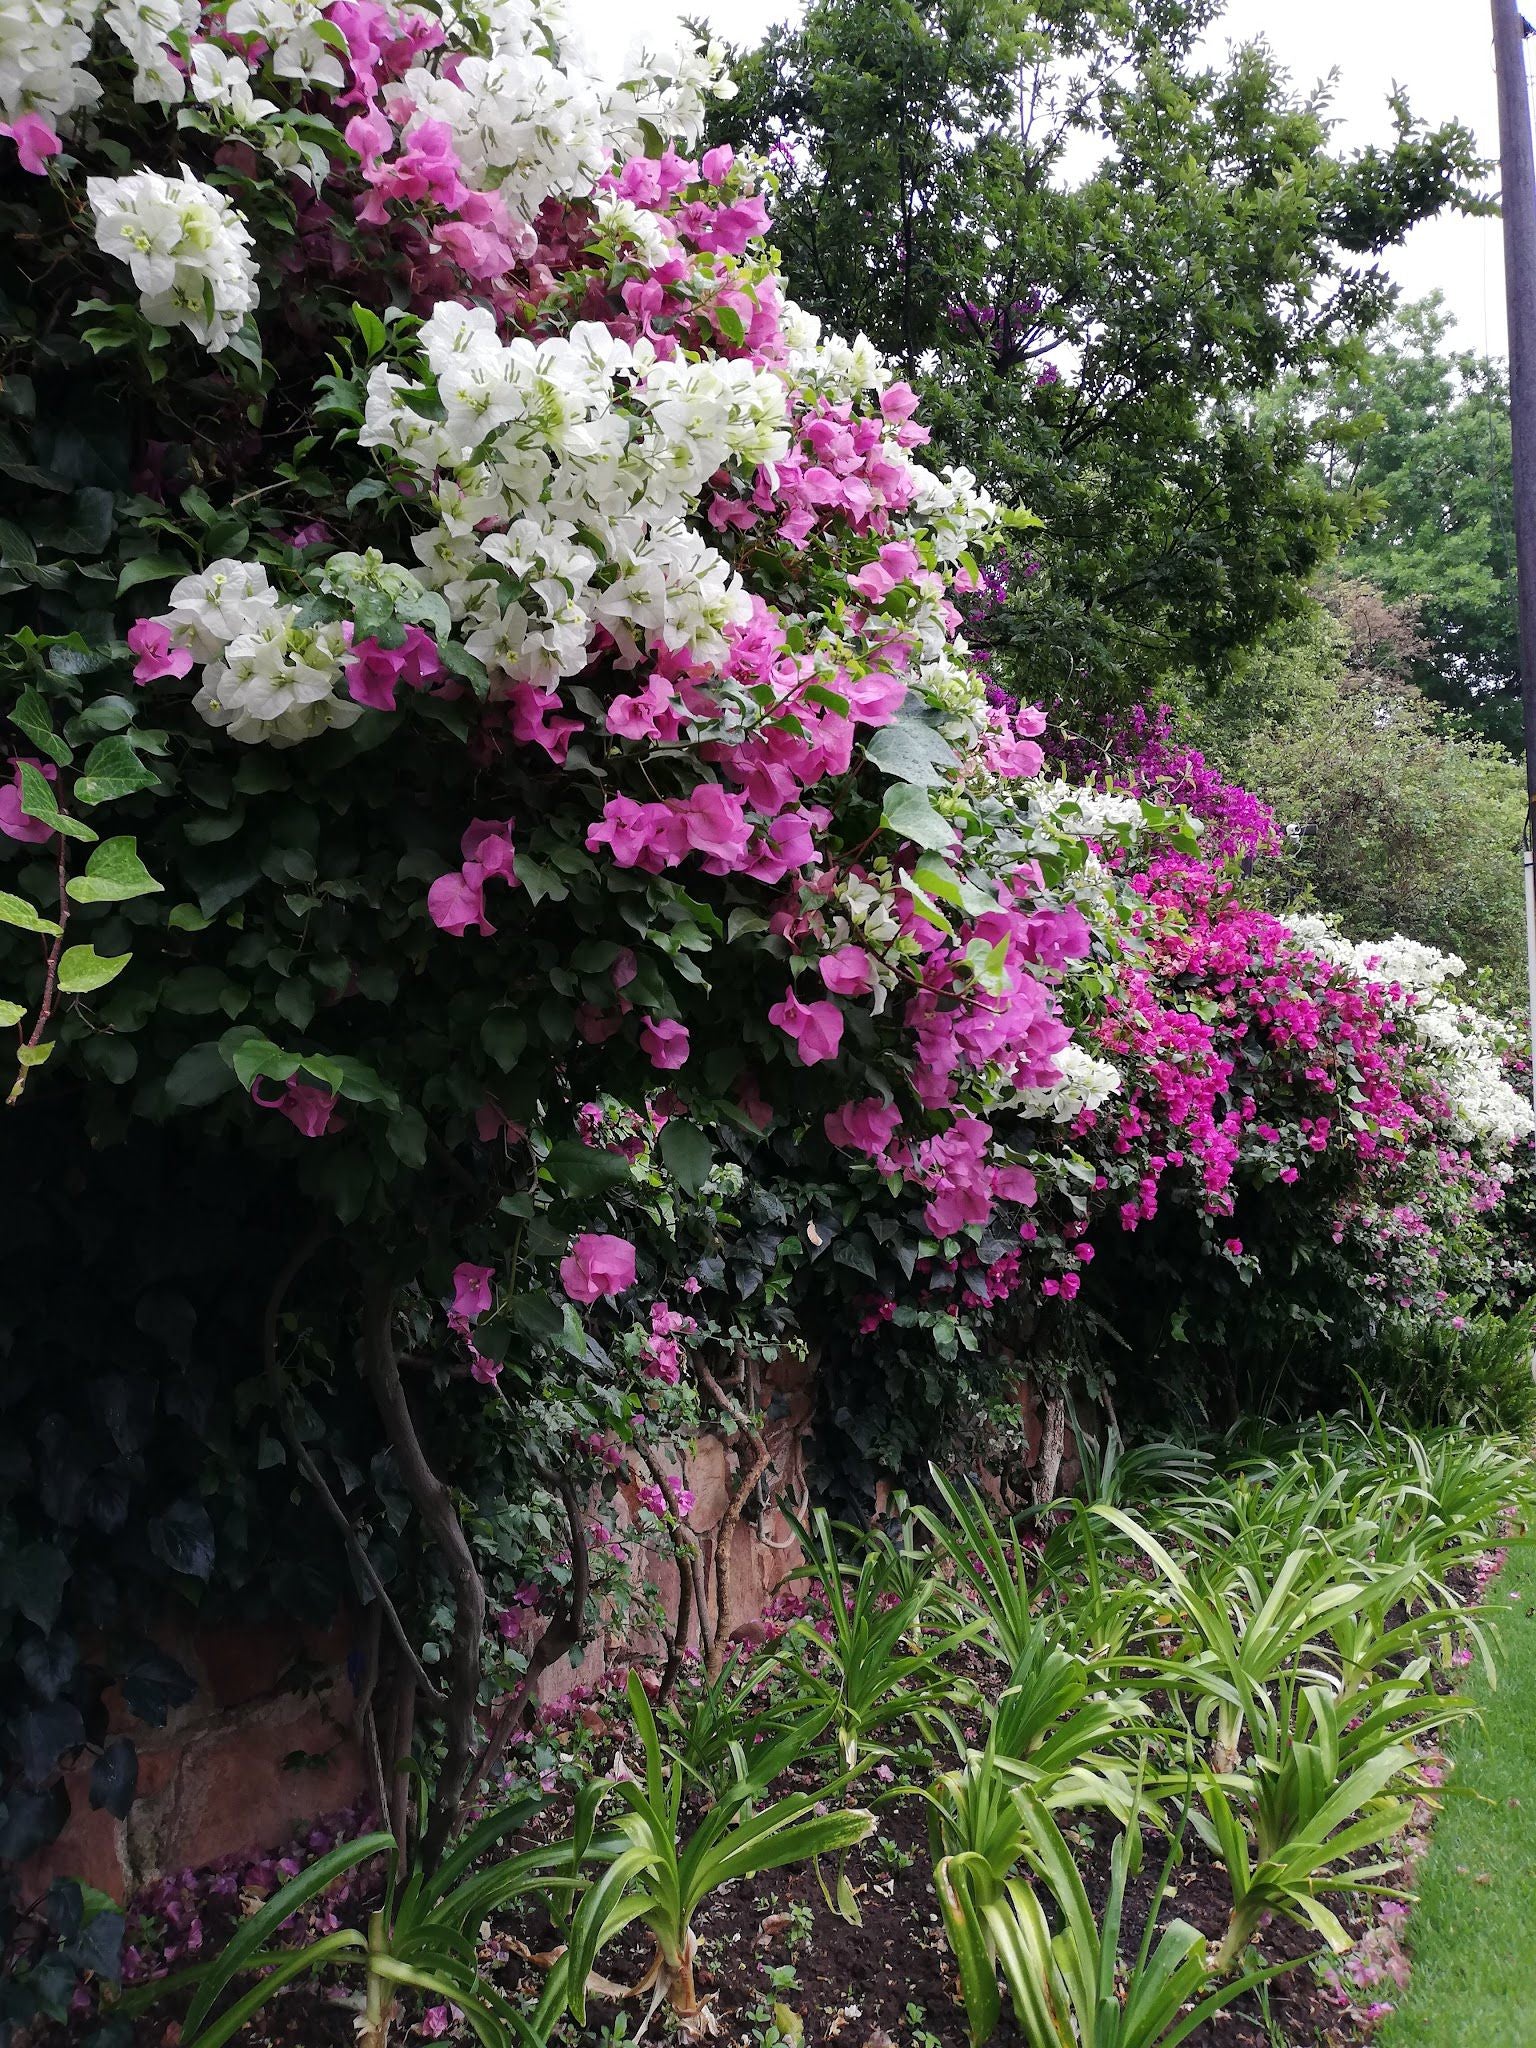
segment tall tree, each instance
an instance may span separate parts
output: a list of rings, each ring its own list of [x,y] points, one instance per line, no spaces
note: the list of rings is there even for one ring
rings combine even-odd
[[[1468,712],[1485,732],[1518,748],[1521,737],[1507,370],[1501,361],[1453,346],[1450,315],[1438,295],[1406,307],[1360,359],[1340,372],[1333,409],[1349,428],[1344,442],[1327,448],[1329,476],[1363,495],[1364,519],[1346,551],[1345,568],[1371,580],[1392,600],[1414,599],[1428,644],[1412,666],[1414,679],[1440,701]]]
[[[1088,698],[1144,692],[1180,668],[1214,673],[1298,605],[1301,581],[1335,548],[1353,513],[1310,464],[1311,431],[1338,369],[1392,305],[1393,289],[1377,259],[1415,223],[1448,207],[1473,208],[1484,167],[1459,123],[1428,130],[1394,97],[1391,141],[1346,156],[1331,149],[1324,90],[1299,93],[1261,42],[1211,66],[1198,53],[1221,0],[814,0],[799,27],[780,27],[736,63],[740,96],[716,115],[716,139],[771,141],[779,183],[774,226],[804,304],[842,328],[859,327],[921,384],[940,449],[1042,517],[1039,541],[1014,563],[1012,595],[994,630],[1022,659],[1030,685]]]

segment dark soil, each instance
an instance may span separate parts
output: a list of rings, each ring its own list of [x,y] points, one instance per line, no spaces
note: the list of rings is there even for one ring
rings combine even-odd
[[[924,1808],[918,1798],[886,1796],[875,1835],[848,1856],[846,1867],[863,1923],[852,1925],[830,1907],[813,1868],[795,1868],[735,1885],[708,1902],[698,1917],[697,1983],[720,2041],[756,2048],[775,2026],[792,2040],[798,2021],[806,2048],[968,2048],[968,2033],[932,1887]],[[1256,1993],[1248,1994],[1188,2037],[1194,2048],[1340,2048],[1362,2036],[1307,1960],[1271,1984],[1267,2024]],[[240,2038],[250,2048],[351,2048],[357,2008],[340,1982],[297,1985],[278,1995]],[[1162,1919],[1184,1918],[1213,1938],[1225,1924],[1229,1898],[1224,1874],[1200,1843],[1191,1842],[1174,1874]],[[550,1926],[508,1919],[490,1927],[482,1956],[489,1975],[508,1995],[537,1996],[541,1976],[520,1951],[545,1949],[559,1938]],[[585,2044],[632,2038],[649,2000],[621,2002],[592,1996],[585,2031],[568,2024],[556,2041]],[[1113,1825],[1062,1817],[1096,1909],[1107,1891]],[[177,2048],[188,1997],[172,1992],[133,2027],[133,2048]],[[1128,1946],[1134,1948],[1161,1870],[1163,1848],[1149,1835],[1144,1867],[1128,1888]],[[615,1983],[633,1983],[644,1974],[649,1940],[642,1931],[603,1950],[598,1967]],[[1298,1928],[1275,1922],[1260,1940],[1263,1962],[1300,1960],[1314,1954],[1317,1944]],[[239,1915],[236,1901],[216,1899],[202,1915],[204,1949],[215,1952]],[[414,2043],[424,2037],[421,2007],[411,2006],[398,2039]],[[996,2048],[1021,2044],[1005,2005]],[[68,2048],[64,2030],[50,2030],[36,2048]],[[443,2037],[457,2048],[473,2038],[456,2025]],[[670,2030],[658,2014],[648,2037],[663,2042]]]

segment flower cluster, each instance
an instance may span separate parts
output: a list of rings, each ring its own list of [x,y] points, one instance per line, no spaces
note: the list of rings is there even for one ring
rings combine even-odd
[[[219,192],[182,171],[176,180],[146,169],[115,178],[93,177],[86,184],[99,249],[127,264],[139,293],[143,316],[160,327],[185,326],[214,353],[227,347],[259,299],[255,268],[250,258],[251,238],[243,222]]]

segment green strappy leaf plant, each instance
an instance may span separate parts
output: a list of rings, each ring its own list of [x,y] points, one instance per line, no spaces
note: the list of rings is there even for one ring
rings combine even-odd
[[[430,1876],[418,1867],[399,1883],[394,1836],[380,1831],[338,1846],[294,1877],[243,1922],[228,1944],[194,1968],[124,1997],[117,2008],[128,2015],[176,1984],[194,1992],[180,2032],[185,2048],[225,2048],[272,1998],[297,1978],[334,1970],[363,1977],[359,2048],[387,2048],[398,1992],[406,1989],[457,2006],[483,2048],[542,2048],[545,2036],[507,2001],[479,1969],[475,1944],[485,1917],[521,1896],[556,1891],[572,1882],[553,1867],[563,1858],[559,1846],[537,1848],[478,1867],[543,1805],[535,1793],[519,1796],[468,1832]],[[315,1902],[340,1876],[377,1857],[388,1864],[383,1901],[362,1929],[344,1926],[296,1948],[268,1945],[289,1917]],[[239,1982],[254,1975],[257,1980],[236,1993]]]
[[[548,2028],[565,2008],[583,2025],[596,1960],[609,1941],[638,1920],[648,1929],[655,1947],[651,1962],[637,1984],[621,1987],[599,1983],[609,1995],[634,1996],[650,1992],[652,2012],[664,2000],[683,2018],[701,2010],[693,1970],[698,1941],[692,1923],[702,1903],[724,1884],[844,1851],[869,1835],[876,1822],[867,1809],[819,1810],[843,1789],[847,1779],[765,1803],[765,1786],[805,1747],[805,1729],[795,1730],[758,1759],[764,1776],[727,1785],[684,1837],[683,1801],[690,1778],[663,1750],[653,1711],[637,1675],[630,1673],[627,1699],[644,1762],[644,1778],[613,1778],[594,1787],[601,1799],[613,1798],[626,1808],[613,1831],[593,1839],[582,1830],[566,1848],[572,1868],[591,1860],[603,1866],[575,1906],[566,1950],[555,1964],[539,2006],[538,2022]]]

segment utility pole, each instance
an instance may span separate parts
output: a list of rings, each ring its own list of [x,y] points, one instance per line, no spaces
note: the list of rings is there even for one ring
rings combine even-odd
[[[1505,251],[1513,468],[1513,486],[1522,700],[1528,802],[1523,847],[1533,1099],[1536,1105],[1536,163],[1523,44],[1532,27],[1521,16],[1519,0],[1491,0],[1497,77],[1502,209]]]

